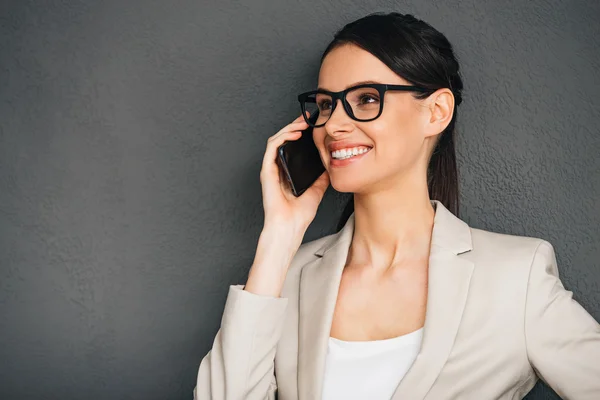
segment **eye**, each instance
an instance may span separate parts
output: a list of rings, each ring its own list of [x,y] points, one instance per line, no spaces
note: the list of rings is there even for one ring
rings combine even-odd
[[[331,102],[327,100],[323,100],[317,103],[320,111],[324,111],[328,110],[331,106]]]
[[[379,100],[377,97],[369,94],[362,94],[359,98],[359,104],[372,104],[378,102]]]

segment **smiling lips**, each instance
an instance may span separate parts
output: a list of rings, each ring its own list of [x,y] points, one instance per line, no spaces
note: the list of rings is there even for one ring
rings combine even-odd
[[[360,160],[368,154],[372,148],[367,146],[360,146],[356,147],[348,148],[344,149],[336,150],[330,153],[331,156],[329,164],[330,168],[335,168],[344,167],[356,162],[360,162]]]
[[[370,150],[370,148],[366,146],[361,146],[357,147],[349,148],[338,150],[332,151],[330,154],[333,159],[341,160],[355,156],[363,154]]]
[[[365,143],[353,142],[347,140],[333,141],[327,145],[330,155],[330,167],[340,167],[348,165],[361,159],[373,148],[371,145]]]

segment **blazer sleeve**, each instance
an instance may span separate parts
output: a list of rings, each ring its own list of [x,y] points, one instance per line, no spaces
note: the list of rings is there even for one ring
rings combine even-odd
[[[198,372],[196,386],[193,391],[194,400],[276,400],[277,385],[274,372],[274,361],[277,344],[282,333],[288,299],[286,298],[257,295],[243,290],[245,285],[230,285],[220,327],[215,337],[212,348],[202,360]]]
[[[554,249],[549,242],[542,240],[536,251],[530,268],[525,311],[525,336],[529,360],[537,375],[559,395],[564,399],[587,400],[600,400],[600,325],[579,303],[572,298],[573,293],[565,289],[560,279]]]

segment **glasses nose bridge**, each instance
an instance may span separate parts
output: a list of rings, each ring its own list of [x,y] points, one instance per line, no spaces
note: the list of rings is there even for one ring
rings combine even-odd
[[[343,132],[347,129],[342,129],[338,130],[332,126],[344,126],[350,121],[343,121],[343,116],[341,121],[334,121],[336,124],[332,125],[331,121],[334,114],[337,108],[338,99],[342,103],[341,107],[346,116],[351,120],[355,119],[350,111],[346,108],[347,102],[345,102],[345,98],[346,92],[342,91],[340,92],[336,92],[331,94],[332,102],[332,106],[331,111],[327,119],[322,126],[326,126],[326,129],[330,136],[338,136],[338,132]]]
[[[348,117],[352,118],[352,114],[349,111],[346,106],[347,104],[345,97],[347,92],[343,91],[339,91],[341,92],[337,92],[331,93],[332,101],[332,109],[328,119],[328,122],[334,114],[336,107],[337,109],[338,99],[341,103],[342,108],[347,115]]]

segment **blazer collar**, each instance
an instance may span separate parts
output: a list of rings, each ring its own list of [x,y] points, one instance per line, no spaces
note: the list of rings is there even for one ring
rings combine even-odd
[[[459,256],[472,249],[471,232],[468,225],[453,214],[438,200],[430,200],[435,212],[429,261],[428,294],[422,344],[417,357],[398,386],[391,400],[424,398],[447,359],[459,326],[466,300],[470,280],[474,265],[470,260]],[[327,240],[314,254],[318,257],[303,268],[300,279],[299,322],[298,389],[299,400],[310,400],[321,397],[327,350],[333,316],[342,274],[354,231],[354,214],[352,214],[343,228]]]

